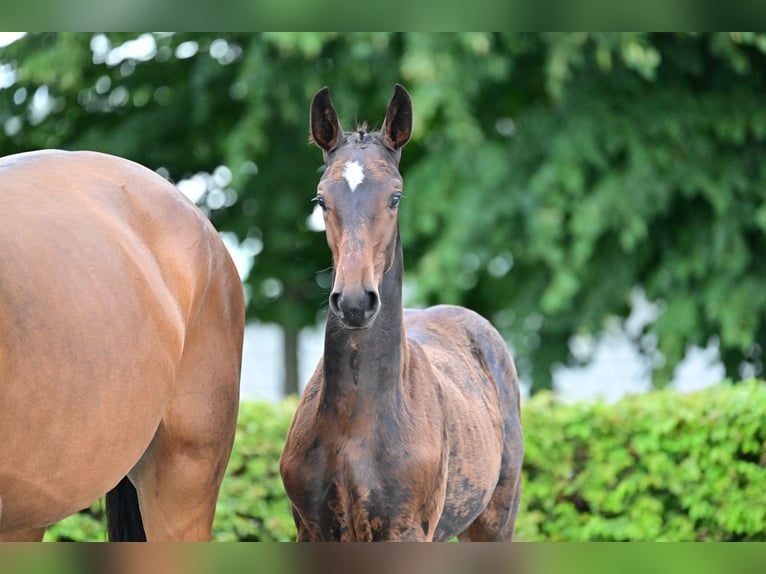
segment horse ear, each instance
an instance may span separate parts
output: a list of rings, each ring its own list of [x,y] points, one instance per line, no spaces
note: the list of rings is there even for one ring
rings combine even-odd
[[[386,114],[384,124],[384,134],[387,146],[393,150],[397,150],[403,146],[409,141],[412,131],[412,103],[410,95],[401,85],[397,83],[394,89],[394,93],[389,103]]]
[[[329,93],[329,88],[325,86],[318,91],[314,96],[311,103],[310,120],[311,134],[314,141],[327,152],[331,151],[336,148],[342,135],[343,131]]]

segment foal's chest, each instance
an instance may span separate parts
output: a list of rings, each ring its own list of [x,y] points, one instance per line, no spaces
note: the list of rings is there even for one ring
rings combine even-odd
[[[422,540],[433,534],[438,518],[436,494],[439,490],[440,473],[422,467],[422,461],[398,445],[394,451],[389,445],[377,443],[373,437],[364,438],[349,438],[344,444],[333,444],[321,454],[316,452],[312,462],[322,461],[320,465],[308,464],[304,467],[313,469],[303,476],[299,484],[292,485],[295,492],[288,492],[310,539],[352,541],[399,540]]]

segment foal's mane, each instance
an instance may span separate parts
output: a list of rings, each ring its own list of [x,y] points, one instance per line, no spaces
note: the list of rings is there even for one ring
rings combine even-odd
[[[370,131],[367,122],[364,122],[356,126],[356,129],[350,132],[344,132],[344,137],[347,144],[356,143],[358,144],[367,142],[371,139],[378,141],[379,131]]]
[[[375,143],[382,144],[381,131],[379,130],[375,130],[371,131],[367,122],[359,123],[353,131],[343,131],[343,140],[345,144],[357,145],[369,143]],[[311,135],[309,135],[309,144],[318,145],[317,143]]]

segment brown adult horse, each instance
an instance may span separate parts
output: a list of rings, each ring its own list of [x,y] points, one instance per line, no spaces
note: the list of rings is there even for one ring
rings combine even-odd
[[[209,540],[216,501],[233,442],[238,408],[244,309],[240,279],[225,248],[206,217],[161,176],[130,161],[99,153],[48,151],[12,155],[0,160],[0,500],[0,540],[41,540],[47,526],[87,506],[106,492],[109,533],[112,540]]]
[[[380,132],[368,132],[364,126],[349,134],[343,132],[327,88],[320,90],[312,100],[310,119],[313,140],[324,149],[325,170],[315,198],[324,211],[327,240],[333,256],[335,273],[326,327],[324,355],[307,386],[288,433],[280,470],[291,503],[300,541],[445,540],[457,535],[461,540],[511,540],[519,502],[523,443],[520,421],[518,380],[514,364],[500,335],[485,319],[462,307],[446,306],[404,311],[402,305],[403,258],[397,216],[403,182],[398,170],[401,149],[411,137],[412,105],[408,93],[397,84]]]

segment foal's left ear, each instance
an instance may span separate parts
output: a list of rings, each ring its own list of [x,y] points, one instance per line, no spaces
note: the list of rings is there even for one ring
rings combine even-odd
[[[412,103],[410,95],[401,85],[397,83],[394,89],[394,93],[388,105],[384,123],[384,133],[386,146],[395,151],[402,147],[409,141],[412,131]]]

